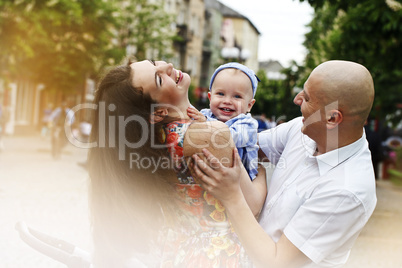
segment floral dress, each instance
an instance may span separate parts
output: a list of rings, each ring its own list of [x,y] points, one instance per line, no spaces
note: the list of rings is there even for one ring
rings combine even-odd
[[[168,150],[173,161],[174,166],[178,179],[176,186],[177,214],[179,225],[177,228],[170,228],[165,235],[167,236],[163,252],[161,267],[198,267],[202,268],[213,267],[252,267],[252,263],[246,254],[237,237],[226,215],[225,208],[221,203],[210,194],[202,189],[200,185],[195,183],[194,179],[191,176],[183,157],[183,142],[185,133],[192,122],[187,121],[175,121],[166,125],[162,137],[163,141],[168,145]]]

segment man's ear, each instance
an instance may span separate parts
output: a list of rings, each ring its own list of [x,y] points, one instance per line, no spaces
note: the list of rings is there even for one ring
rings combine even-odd
[[[252,99],[248,104],[247,112],[250,113],[251,110],[256,100],[254,99]]]
[[[157,108],[154,113],[151,114],[149,120],[151,124],[155,124],[161,121],[168,115],[168,111],[167,108]]]
[[[333,129],[337,127],[343,120],[343,116],[341,112],[338,110],[329,110],[327,114],[327,128],[329,129]]]

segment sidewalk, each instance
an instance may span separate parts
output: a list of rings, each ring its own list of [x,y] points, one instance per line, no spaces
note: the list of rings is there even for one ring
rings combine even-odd
[[[349,259],[346,268],[356,268],[360,267],[369,268],[402,268],[402,188],[397,188],[389,181],[380,179],[377,183],[377,198],[378,200],[376,208],[372,216],[358,238],[353,248]]]
[[[24,221],[30,226],[45,233],[70,242],[86,250],[90,250],[89,227],[87,196],[87,172],[76,163],[85,161],[87,150],[77,148],[69,144],[64,149],[60,160],[53,160],[51,156],[50,138],[42,138],[38,136],[25,136],[23,137],[4,137],[4,144],[5,148],[0,154],[0,267],[21,268],[39,267],[50,268],[65,268],[66,266],[51,259],[37,252],[24,243],[19,237],[18,233],[15,229],[15,224],[19,221]]]
[[[86,171],[76,163],[85,161],[87,150],[77,148],[69,144],[64,150],[60,160],[53,160],[50,151],[50,140],[35,136],[27,137],[5,137],[4,144],[6,149],[0,153],[0,268],[35,268],[39,267],[48,268],[65,268],[67,267],[37,252],[24,243],[19,237],[14,227],[18,221],[24,221],[30,226],[38,230],[53,236],[70,242],[86,250],[91,251],[89,221],[88,216],[87,191],[88,178]],[[359,237],[352,251],[346,268],[402,268],[402,189],[396,188],[388,181],[377,181],[377,188],[378,203],[375,212]]]

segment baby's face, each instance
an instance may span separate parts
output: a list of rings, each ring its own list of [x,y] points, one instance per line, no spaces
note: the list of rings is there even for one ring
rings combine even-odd
[[[255,101],[253,98],[252,85],[248,76],[241,71],[236,69],[229,68],[221,71],[217,74],[212,85],[211,90],[208,94],[211,112],[216,116],[219,121],[225,122],[239,115],[240,114],[250,112],[251,109]]]

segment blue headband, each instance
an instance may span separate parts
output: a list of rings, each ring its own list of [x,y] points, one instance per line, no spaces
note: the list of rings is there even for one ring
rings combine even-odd
[[[255,75],[254,71],[243,65],[239,63],[235,62],[231,62],[222,65],[217,68],[213,74],[210,81],[209,90],[211,90],[212,86],[213,83],[216,76],[221,70],[229,68],[239,69],[240,70],[248,76],[252,83],[253,97],[255,96],[258,84],[258,82],[261,80]]]

